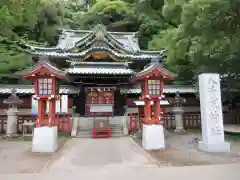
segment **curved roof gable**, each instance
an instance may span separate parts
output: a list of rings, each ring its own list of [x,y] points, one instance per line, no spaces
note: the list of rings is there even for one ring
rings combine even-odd
[[[66,74],[64,71],[62,71],[53,65],[48,61],[47,57],[40,57],[40,60],[34,65],[22,71],[16,73],[16,75],[21,76],[25,78],[29,78],[33,77],[37,74],[41,72],[48,73],[61,79],[67,79]]]
[[[128,58],[132,59],[137,60],[156,58],[161,59],[163,51],[144,51],[140,50],[138,42],[137,33],[135,32],[110,32],[106,30],[105,26],[101,25],[97,25],[93,30],[73,30],[63,29],[59,38],[58,44],[54,47],[48,47],[50,48],[43,47],[39,47],[28,45],[26,45],[30,50],[33,55],[40,55],[62,57],[66,58],[79,57],[84,56],[86,53],[94,51],[106,51],[111,53],[115,55],[120,58]]]
[[[151,64],[143,70],[136,74],[135,80],[141,80],[147,77],[147,76],[152,77],[163,77],[165,79],[169,79],[174,80],[177,76],[176,74],[168,70],[163,67],[162,68],[162,64]]]

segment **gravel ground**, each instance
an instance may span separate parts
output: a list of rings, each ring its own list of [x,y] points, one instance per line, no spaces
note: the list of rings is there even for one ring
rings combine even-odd
[[[31,150],[31,141],[15,140],[0,140],[0,174],[11,173],[34,173],[41,172],[43,168],[44,168],[54,161],[60,155],[62,150],[61,150],[63,146],[67,140],[66,138],[60,138],[59,141],[59,149],[60,149],[57,153],[53,154],[46,154],[32,153]]]
[[[231,152],[229,153],[206,153],[199,150],[198,151],[196,139],[197,138],[201,139],[201,135],[200,132],[196,132],[192,131],[194,132],[189,132],[185,134],[181,135],[173,133],[169,133],[168,137],[166,139],[166,143],[167,147],[165,150],[157,151],[148,151],[149,154],[156,159],[162,164],[166,166],[182,166],[203,165],[219,164],[236,163],[240,163],[240,141],[230,141],[231,145]],[[141,147],[141,141],[140,139],[135,137],[134,139]]]

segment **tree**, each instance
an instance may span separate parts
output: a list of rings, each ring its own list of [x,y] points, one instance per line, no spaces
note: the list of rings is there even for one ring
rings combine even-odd
[[[133,4],[120,0],[99,0],[94,4],[93,4],[89,10],[85,13],[82,13],[78,18],[76,23],[79,24],[80,29],[81,28],[90,28],[100,23],[105,25],[110,30],[126,31],[137,30],[138,28],[135,23],[134,18]]]
[[[171,17],[174,22],[178,23],[177,27],[172,27],[158,33],[155,37],[153,41],[148,44],[151,49],[156,49],[164,47],[168,50],[168,55],[165,62],[171,67],[178,71],[184,79],[194,82],[193,75],[197,76],[198,74],[206,72],[220,73],[222,77],[222,85],[225,97],[230,98],[234,97],[239,88],[239,68],[237,68],[238,59],[240,58],[240,52],[238,47],[240,46],[240,33],[239,29],[240,23],[239,19],[240,11],[240,4],[238,0],[214,0],[210,1],[206,0],[193,0],[185,1],[178,6],[178,11],[179,15],[177,16],[165,9],[175,9],[177,5],[178,1],[176,0],[173,4],[168,4],[168,7],[163,8],[163,14],[167,17]]]
[[[61,10],[61,3],[57,2],[48,1],[40,0],[2,0],[0,3],[0,82],[2,83],[9,82],[12,76],[13,72],[20,70],[28,66],[32,63],[31,56],[23,51],[25,50],[18,45],[23,42],[47,42],[48,44],[52,44],[56,43],[57,30],[62,24],[62,20],[63,14]],[[15,80],[12,82],[16,82]]]

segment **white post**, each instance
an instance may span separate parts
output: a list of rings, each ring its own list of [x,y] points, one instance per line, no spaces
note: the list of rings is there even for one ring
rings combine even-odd
[[[124,116],[122,117],[123,131],[124,136],[125,136],[129,135],[128,128],[128,124],[129,120],[128,122],[129,117],[127,111],[127,106],[124,107],[125,111]]]
[[[78,128],[80,119],[80,115],[79,114],[73,117],[73,122],[72,120],[73,124],[71,134],[72,137],[76,137],[78,132]]]
[[[222,106],[220,86],[220,81],[219,74],[208,74],[207,73],[199,75],[199,83],[200,99],[201,113],[202,135],[202,141],[199,141],[198,145],[201,150],[208,152],[229,152],[230,150],[230,144],[227,142],[225,142],[224,135],[223,119],[222,112]]]

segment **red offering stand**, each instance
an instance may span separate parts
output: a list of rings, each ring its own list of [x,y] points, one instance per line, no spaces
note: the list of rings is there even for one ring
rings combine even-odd
[[[104,117],[102,117],[103,119],[98,120],[94,120],[93,124],[92,133],[92,137],[95,138],[107,138],[111,137],[111,131],[109,121],[107,116],[107,119],[104,119]]]
[[[92,137],[95,138],[107,138],[111,137],[111,132],[110,128],[93,128],[92,131]],[[108,132],[103,134],[99,134],[97,133],[102,133],[103,132]]]

